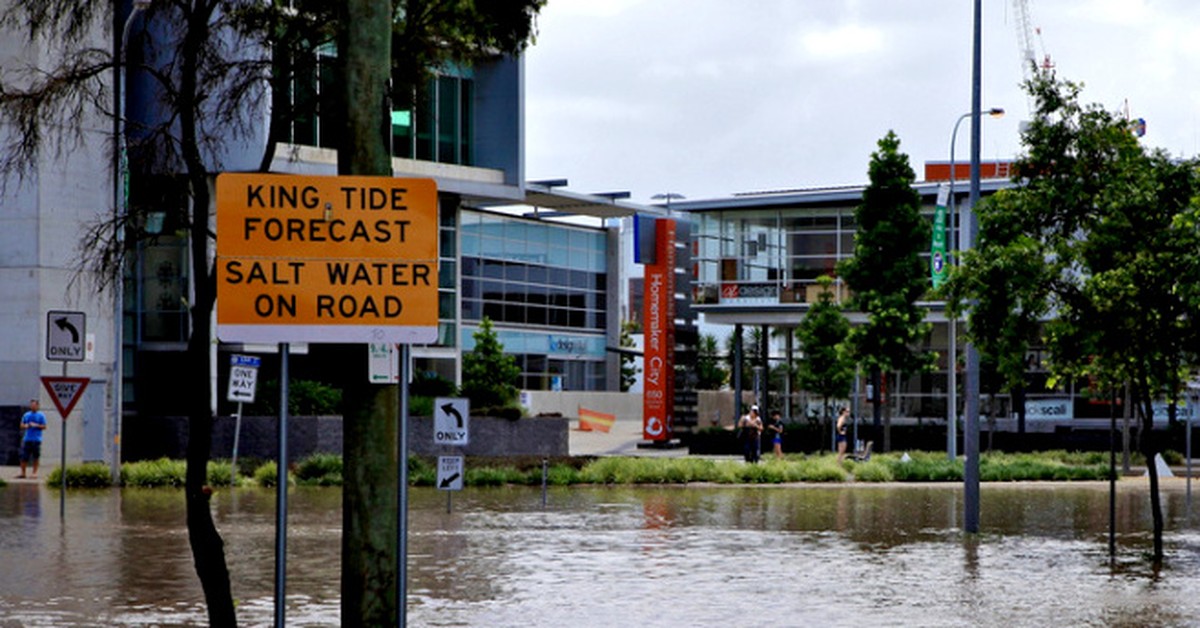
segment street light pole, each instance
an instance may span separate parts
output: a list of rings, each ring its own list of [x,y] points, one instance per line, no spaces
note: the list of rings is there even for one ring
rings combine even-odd
[[[949,379],[948,389],[947,426],[947,455],[951,462],[957,458],[957,317],[949,315],[947,310],[949,345],[948,373]],[[963,239],[955,237],[957,217],[955,192],[956,170],[955,149],[958,129],[962,121],[972,116],[974,112],[966,112],[958,118],[953,128],[950,149],[949,195],[949,220],[950,248],[954,253],[952,263],[958,264],[959,249],[957,245]],[[1002,108],[994,107],[986,112],[993,118],[1002,117],[1006,111]]]
[[[965,348],[966,360],[964,447],[965,452],[964,473],[964,511],[963,530],[969,534],[978,534],[980,526],[980,493],[979,428],[979,406],[980,362],[978,353],[973,343],[968,343]],[[971,156],[969,206],[964,216],[964,233],[966,237],[962,243],[964,249],[969,249],[973,244],[977,228],[973,212],[979,197],[980,179],[980,142],[981,78],[982,0],[974,0],[973,27]]]
[[[125,114],[127,50],[130,31],[135,18],[150,5],[150,0],[134,0],[130,13],[124,22],[120,37],[117,61],[117,84],[114,94],[116,116],[114,122],[114,156],[113,213],[114,245],[117,249],[115,258],[117,263],[116,276],[113,285],[113,319],[114,351],[112,376],[113,384],[113,409],[110,472],[114,483],[119,483],[120,477],[121,436],[123,407],[124,295],[124,223],[128,199],[126,187],[128,172],[125,151]]]

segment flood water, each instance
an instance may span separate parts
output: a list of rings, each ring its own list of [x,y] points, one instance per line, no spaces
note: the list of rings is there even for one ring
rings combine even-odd
[[[981,520],[984,534],[967,538],[961,533],[962,485],[702,487],[581,487],[552,489],[544,510],[540,488],[469,489],[453,496],[452,512],[447,513],[447,494],[427,488],[410,491],[409,626],[1045,626],[1200,626],[1200,524],[1185,506],[1182,480],[1169,480],[1163,494],[1167,521],[1165,568],[1154,572],[1145,557],[1151,548],[1149,502],[1144,480],[1126,479],[1118,487],[1118,560],[1108,560],[1108,490],[1106,484],[983,485]],[[32,485],[11,485],[0,492],[0,626],[187,626],[206,624],[200,588],[192,569],[181,492],[165,488],[69,492],[61,519],[58,491]],[[292,626],[338,625],[340,490],[298,487],[289,493],[287,623]],[[274,491],[258,489],[219,492],[213,509],[224,538],[241,625],[266,626],[273,622]]]

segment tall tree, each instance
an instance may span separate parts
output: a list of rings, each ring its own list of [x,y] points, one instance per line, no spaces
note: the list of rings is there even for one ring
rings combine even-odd
[[[1196,368],[1200,303],[1195,299],[1200,278],[1200,213],[1195,200],[1200,191],[1197,162],[1172,160],[1162,152],[1146,152],[1123,118],[1096,105],[1079,104],[1080,86],[1048,76],[1035,79],[1029,86],[1037,105],[1036,117],[1022,138],[1026,151],[1016,164],[1021,186],[980,206],[981,248],[967,255],[960,271],[961,296],[992,304],[978,315],[972,311],[968,333],[1004,354],[1011,351],[1012,338],[996,338],[1024,328],[1029,315],[1043,313],[1042,342],[1049,348],[1051,374],[1063,381],[1089,378],[1109,390],[1129,385],[1141,421],[1140,447],[1148,462],[1155,562],[1161,562],[1163,522],[1155,457],[1162,449],[1153,429],[1153,401],[1178,399],[1188,371]],[[986,256],[1021,260],[1007,269],[1018,276],[996,287],[985,280],[994,270]],[[1010,299],[1008,319],[1021,325],[993,325],[998,299]]]
[[[900,139],[890,130],[878,143],[878,150],[872,154],[869,166],[869,183],[854,213],[858,227],[853,256],[839,264],[839,271],[851,292],[851,307],[865,314],[867,321],[851,331],[849,342],[855,357],[871,374],[874,393],[874,424],[877,442],[882,442],[885,450],[890,448],[881,424],[881,405],[879,401],[882,374],[895,371],[903,375],[930,367],[933,356],[918,349],[929,333],[930,326],[923,322],[924,310],[916,305],[928,288],[927,268],[919,256],[928,246],[931,225],[920,215],[921,197],[912,187],[915,177],[907,155],[899,151]]]
[[[846,344],[851,327],[839,304],[835,302],[832,287],[833,279],[823,275],[817,281],[822,288],[817,303],[813,304],[796,329],[796,336],[801,346],[804,356],[799,365],[799,380],[802,388],[823,398],[826,422],[833,422],[829,400],[848,396],[854,379],[855,365]]]
[[[637,376],[641,371],[635,353],[620,353],[620,391],[627,392],[636,381]],[[630,348],[634,346],[633,334],[640,332],[638,324],[630,320],[623,320],[621,324],[619,343],[620,348]]]
[[[155,106],[145,117],[123,121],[129,140],[128,161],[135,197],[147,198],[88,226],[79,271],[103,290],[121,280],[126,255],[157,236],[146,229],[148,212],[167,212],[166,224],[177,225],[189,238],[191,294],[187,304],[189,319],[184,393],[189,413],[188,468],[185,493],[190,544],[212,625],[235,625],[236,619],[222,540],[213,521],[205,479],[213,422],[209,384],[215,280],[210,223],[211,176],[227,168],[226,156],[245,148],[261,130],[259,112],[275,105],[260,168],[269,168],[276,141],[285,141],[291,120],[329,112],[324,103],[294,95],[293,79],[314,73],[317,47],[332,43],[347,23],[341,5],[313,0],[278,0],[244,4],[228,0],[148,1],[141,20],[152,27],[133,31],[127,56],[96,43],[109,24],[115,49],[121,44],[126,15],[116,10],[126,3],[103,0],[26,0],[6,3],[0,18],[7,34],[23,33],[35,48],[53,48],[55,63],[35,68],[6,68],[0,79],[0,119],[14,129],[0,152],[0,177],[30,175],[41,154],[63,155],[94,139],[89,113],[118,118],[120,95],[113,97],[114,73],[123,71]],[[390,71],[395,101],[412,104],[431,74],[453,63],[468,64],[491,55],[520,52],[534,38],[536,14],[545,0],[517,0],[501,3],[394,0],[387,10],[393,49]],[[382,96],[352,101],[354,107],[382,114]],[[382,84],[367,86],[382,95]],[[357,159],[363,155],[344,155],[338,159]],[[373,132],[383,135],[381,123]]]
[[[704,334],[700,337],[697,349],[697,362],[696,366],[697,382],[696,386],[697,390],[718,390],[724,387],[729,377],[729,371],[722,366],[722,361],[719,355],[719,348],[717,338],[710,334]]]
[[[476,344],[472,351],[463,355],[463,381],[461,393],[469,399],[473,408],[479,408],[482,412],[489,408],[496,409],[512,405],[517,400],[520,369],[512,355],[505,354],[503,346],[498,340],[492,321],[485,315],[473,337]]]

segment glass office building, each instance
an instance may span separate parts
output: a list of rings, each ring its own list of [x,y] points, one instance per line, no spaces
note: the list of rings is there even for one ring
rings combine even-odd
[[[460,213],[461,323],[460,345],[463,353],[472,350],[479,323],[485,316],[493,321],[498,338],[508,353],[515,356],[522,372],[521,388],[532,390],[606,390],[606,333],[609,317],[607,252],[610,238],[606,230],[539,221],[501,214],[465,210]]]

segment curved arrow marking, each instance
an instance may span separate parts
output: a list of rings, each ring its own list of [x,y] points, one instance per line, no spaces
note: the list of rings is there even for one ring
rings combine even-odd
[[[65,331],[71,334],[73,344],[78,344],[80,339],[78,329],[67,320],[69,319],[65,318],[59,318],[55,320],[55,324],[60,330]]]
[[[456,421],[456,426],[461,429],[463,426],[463,418],[454,406],[454,405],[448,403],[443,405],[441,409],[448,416],[453,416]]]

